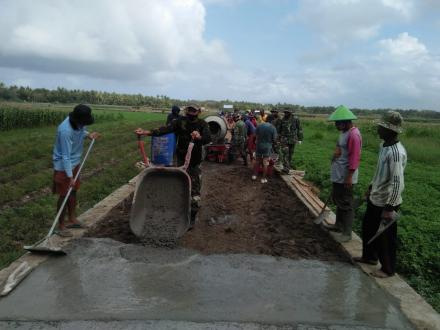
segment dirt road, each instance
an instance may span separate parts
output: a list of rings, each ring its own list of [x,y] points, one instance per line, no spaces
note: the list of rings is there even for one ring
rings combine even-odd
[[[285,257],[295,259],[301,258],[323,260],[344,261],[348,260],[341,248],[322,230],[313,224],[311,216],[306,208],[280,178],[276,176],[270,179],[268,184],[263,185],[258,181],[252,182],[250,169],[240,165],[228,165],[205,162],[203,168],[202,204],[196,227],[185,235],[179,245],[197,250],[205,254],[220,253],[241,253],[264,254]],[[140,243],[138,239],[131,233],[128,224],[131,205],[130,199],[114,211],[97,227],[90,229],[88,237],[108,237],[126,243]]]

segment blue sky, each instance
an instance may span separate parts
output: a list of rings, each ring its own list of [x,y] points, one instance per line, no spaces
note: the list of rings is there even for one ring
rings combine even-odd
[[[43,0],[32,2],[25,0],[0,0],[0,80],[8,84],[28,85],[32,87],[91,89],[152,95],[163,94],[180,99],[230,99],[270,103],[285,102],[306,105],[332,105],[345,104],[351,107],[377,108],[392,107],[440,110],[440,0],[159,0],[97,0],[93,1]]]

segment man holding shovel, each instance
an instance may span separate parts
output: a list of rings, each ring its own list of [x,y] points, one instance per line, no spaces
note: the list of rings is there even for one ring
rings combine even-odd
[[[53,150],[53,163],[54,167],[53,186],[53,193],[59,195],[57,206],[58,212],[65,198],[70,187],[74,187],[69,197],[66,206],[60,215],[59,222],[59,230],[57,233],[61,236],[71,236],[71,233],[66,230],[66,228],[82,228],[83,226],[76,218],[76,193],[80,186],[80,182],[79,177],[75,182],[74,178],[79,169],[83,148],[84,139],[87,137],[92,140],[100,137],[99,133],[95,132],[89,133],[86,129],[86,125],[91,125],[94,121],[91,108],[87,105],[79,104],[73,110],[65,120],[58,126],[55,144]],[[64,220],[66,211],[68,212],[68,222],[64,224]]]
[[[187,172],[191,179],[191,228],[194,226],[197,213],[200,206],[201,172],[200,165],[202,161],[202,156],[203,146],[207,144],[211,141],[211,137],[208,124],[203,120],[198,117],[200,113],[200,109],[196,106],[185,106],[185,116],[180,117],[167,126],[152,130],[144,130],[139,128],[134,132],[139,135],[158,136],[173,132],[176,134],[177,142],[176,154],[177,158],[177,165],[180,166],[184,165],[186,155],[190,142],[193,141],[194,145],[192,152],[190,161]]]
[[[331,170],[332,192],[332,199],[336,206],[336,222],[334,226],[327,226],[328,229],[342,232],[333,232],[332,235],[338,242],[346,242],[351,240],[352,230],[352,225],[354,218],[353,193],[353,185],[357,184],[358,174],[362,144],[362,138],[359,129],[353,125],[352,120],[358,119],[349,109],[341,105],[329,116],[329,121],[334,121],[336,128],[340,133],[332,161]]]
[[[401,126],[403,121],[400,113],[391,111],[386,113],[378,124],[377,132],[380,138],[384,141],[380,146],[379,155],[376,172],[367,192],[367,196],[368,202],[362,225],[362,236],[363,246],[362,257],[356,257],[353,261],[374,265],[376,265],[378,258],[381,264],[381,269],[372,273],[374,277],[386,278],[395,274],[396,262],[397,232],[396,213],[400,207],[402,200],[401,195],[404,189],[404,171],[406,166],[407,158],[406,150],[398,139],[398,134],[402,132]],[[369,242],[378,230],[381,223],[387,224],[392,223],[383,233],[374,240]]]

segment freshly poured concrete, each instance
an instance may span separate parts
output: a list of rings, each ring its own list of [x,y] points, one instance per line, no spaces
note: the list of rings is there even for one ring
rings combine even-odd
[[[55,329],[69,329],[75,324],[80,329],[93,325],[96,329],[103,329],[113,321],[112,329],[119,329],[133,320],[133,326],[169,329],[191,328],[191,322],[210,325],[211,329],[235,329],[232,325],[237,324],[237,329],[263,329],[260,324],[289,325],[308,330],[310,325],[321,326],[325,329],[351,329],[359,325],[360,329],[379,328],[412,329],[395,302],[357,268],[345,263],[325,263],[317,261],[299,261],[252,255],[219,255],[203,256],[188,250],[151,249],[140,246],[128,245],[105,239],[81,239],[74,244],[67,256],[52,259],[41,265],[8,296],[0,300],[0,326],[22,329],[37,328],[41,323],[35,321],[60,321],[51,325]],[[6,322],[11,321],[32,321],[22,323]]]

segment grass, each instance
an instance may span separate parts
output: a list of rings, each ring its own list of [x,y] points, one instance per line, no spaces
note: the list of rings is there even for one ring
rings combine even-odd
[[[0,268],[4,267],[23,253],[22,245],[32,243],[43,237],[47,232],[55,215],[55,209],[56,197],[50,193],[52,174],[52,163],[51,158],[56,126],[48,126],[39,128],[23,129],[18,129],[2,132],[0,139],[0,152],[3,156],[0,161],[0,229]],[[78,210],[79,214],[91,207],[138,173],[134,165],[140,158],[137,148],[136,140],[133,130],[138,127],[146,128],[159,126],[164,123],[166,116],[162,114],[125,112],[118,121],[98,122],[89,128],[90,132],[94,130],[102,133],[102,138],[96,142],[95,146],[86,163],[83,172],[84,180],[78,195]]]
[[[398,227],[399,246],[398,251],[398,270],[414,288],[432,304],[436,310],[440,312],[440,283],[438,279],[440,272],[440,201],[440,174],[438,170],[440,163],[440,124],[407,122],[405,133],[400,137],[407,150],[409,159],[406,171],[404,200]],[[55,198],[50,192],[52,173],[51,157],[56,125],[29,129],[15,129],[1,133],[0,140],[0,239],[0,268],[5,266],[23,253],[22,245],[34,242],[46,234],[55,215]],[[138,173],[134,165],[140,159],[133,130],[138,127],[149,128],[158,126],[164,122],[166,116],[160,113],[122,112],[122,117],[117,121],[99,121],[88,129],[102,133],[102,138],[96,144],[84,168],[84,179],[79,194],[79,214],[91,207]],[[321,189],[321,198],[325,199],[329,194],[331,183],[329,179],[330,160],[338,134],[334,126],[318,118],[308,118],[303,120],[305,138],[304,143],[296,148],[293,164],[298,168],[306,170],[306,178]],[[362,195],[373,176],[376,165],[378,148],[380,141],[376,135],[371,120],[359,120],[359,124],[364,140],[359,182],[355,189],[355,194]],[[358,233],[365,206],[357,210],[355,229]],[[96,107],[94,113],[109,111],[107,107]]]
[[[438,170],[440,163],[440,124],[418,123],[407,123],[405,131],[401,136],[401,140],[408,152],[408,163],[405,173],[405,188],[398,228],[398,271],[436,310],[440,312],[440,282],[438,278],[440,271],[440,221],[440,174]],[[321,198],[325,199],[330,192],[331,184],[329,178],[330,160],[338,135],[333,125],[322,120],[307,120],[303,122],[305,136],[303,144],[295,149],[294,164],[297,168],[306,170],[306,179],[312,182],[321,189]],[[360,169],[359,182],[355,189],[355,195],[362,196],[367,188],[374,174],[377,162],[377,155],[380,141],[375,132],[375,125],[370,121],[361,120],[356,124],[360,127],[364,142]],[[360,235],[360,226],[365,209],[365,205],[356,211],[355,231]]]

